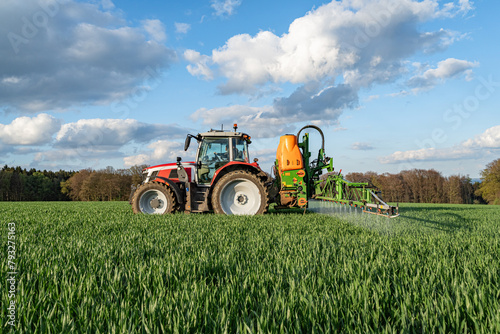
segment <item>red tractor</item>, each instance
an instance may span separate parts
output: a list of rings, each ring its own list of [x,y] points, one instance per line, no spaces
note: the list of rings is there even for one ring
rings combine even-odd
[[[134,213],[161,214],[172,213],[177,211],[192,212],[206,212],[212,210],[216,213],[227,214],[251,215],[265,213],[268,207],[268,190],[269,180],[267,174],[260,169],[256,158],[251,164],[249,160],[248,146],[251,142],[251,137],[244,133],[238,132],[236,124],[233,131],[214,130],[196,135],[187,134],[184,150],[188,150],[192,137],[198,142],[196,161],[190,162],[181,162],[181,158],[177,157],[177,162],[149,167],[143,171],[143,183],[136,188],[131,195],[131,202]]]

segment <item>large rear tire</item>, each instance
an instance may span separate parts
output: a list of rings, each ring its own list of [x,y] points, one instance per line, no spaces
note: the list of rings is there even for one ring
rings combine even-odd
[[[158,214],[165,214],[174,212],[176,205],[175,198],[171,189],[165,184],[157,182],[149,182],[138,187],[133,196],[132,201],[133,213]]]
[[[218,181],[213,190],[212,197],[212,206],[215,213],[220,214],[252,215],[266,213],[268,206],[268,193],[263,181],[256,175],[244,170],[236,170],[225,175]]]

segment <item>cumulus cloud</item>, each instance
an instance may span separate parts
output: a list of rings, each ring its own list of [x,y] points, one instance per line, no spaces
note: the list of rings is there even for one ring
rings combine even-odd
[[[74,169],[97,166],[102,159],[122,159],[126,156],[127,162],[136,161],[138,165],[144,162],[158,161],[164,158],[170,158],[169,152],[175,148],[180,147],[181,143],[161,145],[166,142],[160,138],[183,138],[189,130],[173,125],[151,124],[144,123],[131,119],[83,119],[75,122],[59,125],[59,131],[55,134],[55,138],[49,138],[53,141],[51,148],[46,150],[35,152],[33,163],[40,165],[49,166],[55,161],[68,167]],[[139,155],[132,157],[123,152],[129,151],[136,144],[140,145],[141,151],[154,149],[151,153]]]
[[[160,43],[164,38],[164,31],[160,22],[156,20],[146,20],[143,27],[129,27],[119,13],[104,11],[96,4],[79,2],[72,0],[27,0],[22,3],[7,1],[0,2],[0,35],[5,36],[0,41],[0,108],[28,112],[67,108],[75,105],[100,104],[124,98],[134,92],[135,87],[144,80],[144,71],[148,68],[166,68],[175,58],[175,53]],[[110,1],[102,3],[106,9],[113,9]]]
[[[197,118],[209,119],[216,113],[215,122],[225,119],[220,110],[236,111],[247,110],[247,114],[239,116],[239,120],[253,121],[252,127],[263,126],[269,128],[276,125],[275,119],[286,115],[288,124],[298,121],[337,123],[339,115],[346,109],[358,107],[358,94],[361,89],[377,84],[391,84],[405,76],[412,76],[411,69],[408,65],[408,59],[417,53],[431,53],[445,49],[459,38],[455,32],[442,29],[435,31],[422,31],[422,25],[437,18],[452,17],[472,9],[471,3],[462,1],[440,6],[437,0],[418,1],[368,0],[344,0],[331,2],[311,11],[291,23],[288,32],[279,37],[270,31],[261,31],[255,35],[241,34],[229,38],[223,46],[213,50],[210,55],[204,55],[194,50],[187,50],[183,55],[189,63],[187,70],[193,75],[209,80],[221,77],[226,80],[217,87],[220,94],[246,94],[257,96],[274,85],[289,83],[300,86],[289,96],[275,99],[272,105],[254,109],[244,106],[234,106],[229,110],[225,108],[216,108],[203,113],[197,112]],[[462,73],[469,75],[476,63],[451,58],[439,63],[437,68],[413,75],[414,80],[408,80],[408,84],[415,89],[417,84],[431,86]],[[270,131],[264,130],[261,135],[267,135]]]
[[[33,164],[53,168],[61,168],[65,166],[70,169],[79,169],[85,167],[96,167],[102,159],[123,158],[135,145],[141,147],[141,150],[146,147],[153,150],[150,154],[137,156],[133,158],[138,162],[141,158],[157,161],[168,158],[180,152],[177,148],[181,147],[180,143],[161,144],[167,142],[162,138],[177,139],[184,138],[189,130],[173,124],[150,124],[131,119],[83,119],[73,122],[62,124],[62,121],[42,112],[35,117],[18,117],[9,124],[0,124],[0,152],[4,157],[8,155],[34,155]],[[60,163],[59,167],[54,162]]]
[[[423,148],[418,150],[400,151],[395,152],[388,156],[382,157],[378,160],[384,164],[390,164],[417,161],[430,161],[447,160],[470,159],[479,157],[489,152],[498,152],[500,149],[500,125],[489,128],[481,134],[452,147],[439,149],[435,148]]]
[[[0,124],[0,142],[11,145],[42,145],[51,142],[55,133],[61,128],[61,121],[47,114],[43,113],[33,117],[19,117],[15,119],[8,125]]]
[[[215,10],[214,14],[218,16],[229,16],[234,14],[237,7],[241,5],[241,0],[212,0],[211,3],[211,7]]]
[[[231,37],[223,47],[212,51],[211,60],[219,75],[227,78],[227,82],[220,87],[221,93],[233,93],[250,92],[269,82],[280,82],[303,83],[341,76],[345,73],[350,84],[366,86],[376,82],[385,82],[400,74],[403,68],[402,60],[416,52],[439,46],[447,36],[448,32],[444,30],[433,32],[419,32],[419,24],[434,19],[442,14],[437,1],[351,1],[332,1],[297,19],[290,26],[287,33],[279,37],[269,31],[262,31],[254,36],[243,34]],[[447,12],[458,11],[448,7]]]
[[[472,74],[472,68],[479,66],[477,62],[473,62],[451,58],[439,62],[436,68],[428,69],[420,75],[417,75],[408,80],[407,85],[413,88],[414,92],[417,92],[421,90],[427,90],[433,87],[438,83],[447,79],[459,76],[459,75],[464,74],[468,77]]]
[[[125,166],[130,167],[128,166],[147,164],[149,165],[162,163],[175,162],[176,157],[181,156],[185,160],[194,158],[193,150],[185,152],[181,143],[167,140],[158,140],[148,145],[149,151],[148,153],[141,154],[132,156],[128,156],[123,159]]]
[[[192,50],[186,50],[184,53],[184,58],[188,61],[192,63],[187,66],[187,70],[191,75],[200,77],[204,78],[211,81],[214,77],[213,73],[209,66],[211,59],[209,56],[203,55],[196,51]]]
[[[484,133],[483,133],[475,137],[464,142],[462,146],[469,148],[491,148],[496,149],[500,148],[500,125],[487,129]]]
[[[65,148],[87,147],[97,149],[115,149],[133,141],[139,143],[146,143],[157,138],[167,136],[170,138],[179,138],[184,136],[187,130],[174,125],[151,124],[143,123],[133,119],[83,119],[76,122],[64,124],[61,128],[56,137],[56,141],[55,146]]]

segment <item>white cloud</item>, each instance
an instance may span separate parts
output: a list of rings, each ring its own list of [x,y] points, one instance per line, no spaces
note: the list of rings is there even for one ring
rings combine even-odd
[[[138,145],[142,152],[152,148],[155,150],[150,154],[143,154],[132,157],[126,157],[127,161],[151,160],[158,161],[164,158],[172,158],[167,153],[181,143],[161,145],[166,142],[160,138],[183,138],[188,131],[175,125],[151,124],[144,123],[131,119],[83,119],[76,122],[63,124],[56,136],[51,149],[36,153],[34,157],[34,163],[48,165],[55,161],[75,169],[98,166],[100,161],[124,157],[126,151],[133,147],[134,143]],[[154,140],[154,144],[147,144]]]
[[[409,87],[413,87],[413,91],[417,92],[421,90],[426,90],[431,88],[440,82],[450,78],[456,77],[462,74],[466,74],[466,80],[471,74],[471,69],[480,65],[476,62],[472,62],[453,58],[449,58],[439,62],[436,68],[426,70],[423,74],[415,76],[408,80],[407,84]]]
[[[160,22],[153,20],[146,21],[146,27],[129,27],[121,17],[121,12],[102,11],[98,4],[79,2],[72,0],[63,1],[49,0],[43,1],[27,0],[21,5],[14,1],[0,1],[0,35],[5,36],[0,41],[0,108],[24,112],[33,112],[56,109],[64,109],[75,105],[102,104],[129,96],[144,79],[144,73],[147,68],[166,68],[175,58],[175,53],[157,41],[164,40]],[[45,19],[44,27],[38,27],[30,21],[35,15]],[[145,29],[152,33],[153,40],[148,40]],[[111,9],[110,3],[102,3]],[[158,29],[153,29],[156,24]]]
[[[13,120],[11,123],[6,125],[0,124],[0,142],[12,145],[42,145],[48,143],[53,140],[53,135],[61,128],[61,121],[47,114],[42,113],[34,117],[19,117]]]
[[[321,122],[335,125],[344,109],[358,107],[358,92],[373,85],[393,83],[405,76],[411,75],[408,59],[416,53],[429,53],[442,50],[458,39],[456,33],[442,29],[435,31],[422,31],[422,24],[436,19],[455,15],[462,9],[457,4],[440,6],[437,0],[416,1],[368,0],[344,0],[331,2],[311,11],[291,23],[287,32],[280,37],[269,31],[261,31],[254,36],[243,34],[230,37],[222,47],[212,50],[211,55],[203,55],[192,49],[184,53],[185,59],[191,63],[186,67],[192,75],[211,80],[221,77],[226,80],[217,87],[220,94],[249,94],[254,97],[274,86],[285,82],[300,85],[290,96],[275,99],[272,105],[254,110],[246,106],[234,106],[230,108],[215,108],[198,116],[211,123],[228,119],[221,110],[227,111],[231,115],[237,110],[247,114],[238,116],[238,122],[247,121],[249,126],[257,128],[262,136],[269,136],[271,126],[286,125],[277,119],[286,117],[288,128],[295,122]],[[469,79],[475,63],[451,58],[439,63],[437,68],[424,73],[418,68],[412,70],[420,72],[429,87],[448,78],[465,73]],[[399,95],[410,93],[404,89]],[[411,82],[416,84],[417,74]]]
[[[234,14],[237,7],[241,5],[241,0],[211,0],[211,6],[215,11],[215,15],[220,16],[229,16]]]
[[[9,77],[7,77],[2,80],[2,83],[5,84],[10,84],[14,85],[19,84],[22,80],[22,78],[13,76]]]
[[[143,150],[153,149],[152,153],[145,155],[138,155],[134,159],[138,161],[142,158],[149,160],[158,161],[164,158],[169,158],[181,152],[176,148],[181,147],[181,143],[167,142],[162,138],[184,138],[189,131],[174,124],[150,124],[131,119],[84,119],[61,125],[61,121],[45,113],[41,113],[35,117],[18,117],[9,124],[0,124],[0,152],[5,155],[10,154],[21,155],[34,154],[34,163],[38,165],[57,167],[53,162],[57,162],[71,169],[97,166],[101,160],[107,160],[115,158],[123,158],[127,150],[133,149],[134,145]],[[50,144],[51,148],[40,151],[42,145]],[[32,147],[23,147],[18,145],[30,146]]]
[[[156,19],[149,19],[151,20],[146,20],[142,21],[143,26],[146,31],[151,37],[155,42],[162,43],[166,41],[167,37],[165,29],[165,27],[161,21]]]
[[[178,138],[184,136],[187,131],[175,125],[149,124],[140,122],[133,119],[82,119],[76,122],[64,124],[61,128],[56,137],[56,146],[64,148],[86,147],[94,149],[115,149],[133,141],[141,143],[145,143],[163,136],[167,136],[170,138]]]
[[[279,58],[283,53],[279,46],[280,39],[272,33],[267,31],[262,31],[254,37],[246,34],[234,36],[227,41],[225,46],[212,52],[211,62],[216,64],[221,75],[228,78],[228,82],[220,87],[221,92],[224,94],[253,91],[255,86],[260,86],[270,81],[275,82],[279,81],[282,71],[279,62]],[[296,59],[295,66],[300,67],[301,59]],[[292,71],[286,75],[293,75]],[[293,83],[300,82],[294,79]]]
[[[454,17],[459,14],[463,14],[461,15],[464,16],[469,12],[474,9],[474,4],[472,1],[468,0],[459,0],[457,4],[453,2],[451,2],[445,3],[442,10],[438,11],[437,15],[444,17]]]
[[[185,34],[190,30],[191,26],[190,24],[186,23],[181,23],[175,22],[176,33],[181,34]]]
[[[288,33],[278,36],[269,31],[262,31],[254,36],[244,34],[231,37],[224,46],[212,51],[211,62],[219,75],[228,79],[219,89],[223,94],[238,93],[250,93],[270,82],[287,82],[303,84],[311,81],[330,80],[343,76],[346,83],[356,87],[361,86],[365,87],[375,83],[392,82],[405,71],[402,61],[414,53],[429,50],[438,50],[449,36],[449,32],[445,30],[421,33],[419,24],[439,17],[441,9],[437,1],[429,0],[423,2],[382,0],[378,1],[333,1],[314,10],[290,24]],[[448,13],[455,13],[458,8],[448,9]],[[203,59],[203,65],[210,63]]]
[[[500,125],[487,129],[484,133],[483,133],[475,137],[464,142],[463,145],[464,147],[473,148],[491,148],[496,149],[500,148]]]
[[[484,155],[490,152],[498,152],[500,149],[500,125],[489,128],[483,133],[452,147],[439,149],[433,148],[423,148],[418,150],[400,151],[395,152],[388,156],[382,157],[378,160],[384,164],[390,164],[417,161],[427,161],[448,160],[469,159],[476,158]]]
[[[193,158],[195,150],[190,150],[187,152],[185,152],[181,143],[167,140],[160,140],[155,142],[154,142],[147,146],[150,150],[150,152],[142,154],[131,156],[126,157],[123,159],[125,167],[126,166],[140,165],[144,164],[151,165],[162,163],[176,162],[176,157],[180,156],[183,158],[183,162]]]
[[[187,69],[190,74],[194,76],[202,77],[208,80],[213,80],[214,76],[212,71],[208,65],[211,61],[211,58],[205,55],[201,55],[199,52],[192,50],[186,50],[184,53],[184,58],[195,65],[188,64]]]

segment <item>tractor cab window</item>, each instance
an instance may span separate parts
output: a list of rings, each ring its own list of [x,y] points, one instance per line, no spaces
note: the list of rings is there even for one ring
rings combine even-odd
[[[233,161],[248,162],[249,162],[248,150],[248,146],[247,141],[241,138],[232,138],[232,143]]]
[[[230,161],[230,155],[229,138],[211,138],[209,137],[204,139],[199,149],[198,156],[198,161],[200,162],[200,166],[198,169],[198,182],[202,184],[209,184],[216,170],[223,166]]]

